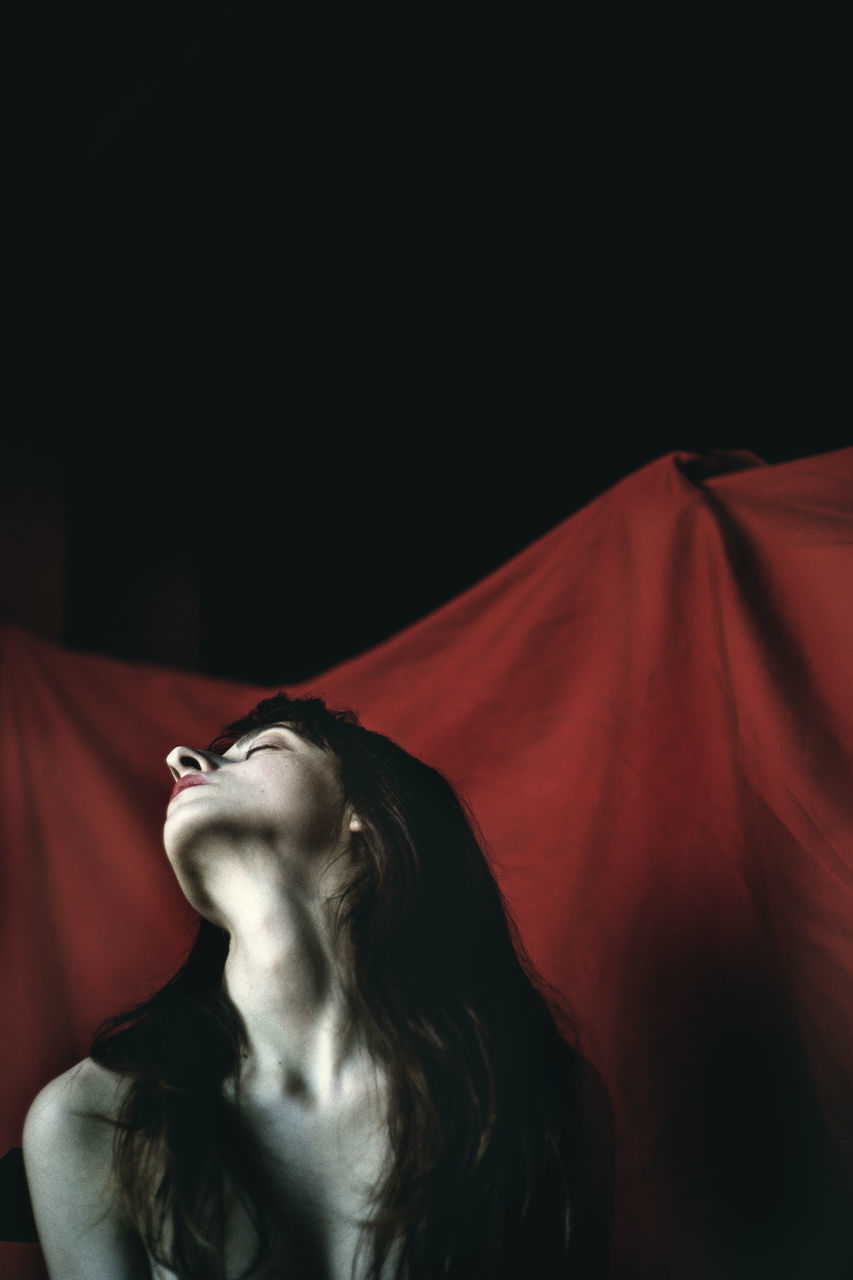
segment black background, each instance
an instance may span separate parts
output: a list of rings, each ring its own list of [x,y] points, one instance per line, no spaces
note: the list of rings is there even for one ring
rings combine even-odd
[[[827,58],[831,39],[815,54],[803,32],[655,23],[648,15],[602,15],[597,25],[537,14],[475,17],[316,12],[306,19],[263,4],[189,3],[29,7],[15,51],[8,244],[12,286],[3,490],[53,499],[62,521],[62,642],[78,647],[269,684],[304,678],[374,644],[462,590],[621,477],[667,450],[750,449],[771,463],[850,444],[839,247],[842,177],[834,136],[840,84]]]

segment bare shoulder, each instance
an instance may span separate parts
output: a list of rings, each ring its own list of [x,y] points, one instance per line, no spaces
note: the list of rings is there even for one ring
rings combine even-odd
[[[123,1228],[115,1199],[112,1175],[113,1135],[126,1081],[87,1058],[45,1085],[28,1110],[23,1133],[24,1161],[39,1238],[51,1275],[70,1277],[134,1277],[140,1274],[132,1245]]]
[[[81,1160],[111,1159],[113,1124],[118,1114],[126,1084],[121,1078],[90,1059],[85,1059],[45,1085],[31,1104],[26,1117],[23,1135],[23,1150],[29,1178],[35,1163],[42,1167],[53,1158],[76,1164]]]
[[[25,1125],[25,1140],[28,1132],[31,1140],[57,1125],[92,1127],[85,1122],[98,1120],[109,1123],[116,1120],[127,1083],[124,1079],[100,1065],[90,1058],[86,1058],[52,1080],[42,1088],[29,1108]]]

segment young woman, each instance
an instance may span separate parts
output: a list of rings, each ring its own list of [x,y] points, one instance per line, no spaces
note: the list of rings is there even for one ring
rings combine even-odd
[[[153,999],[101,1026],[87,1059],[44,1088],[28,1113],[23,1149],[36,1220],[50,1275],[60,1280],[288,1278],[295,1280],[423,1280],[606,1275],[609,1228],[609,1112],[601,1079],[568,1044],[534,976],[465,809],[443,776],[345,712],[331,712],[320,699],[291,699],[282,694],[264,701],[205,750],[177,747],[166,759],[175,781],[164,827],[164,846],[182,890],[201,917],[197,939],[183,968]]]

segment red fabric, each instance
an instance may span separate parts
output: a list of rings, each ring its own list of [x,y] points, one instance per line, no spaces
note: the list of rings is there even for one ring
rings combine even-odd
[[[630,476],[453,602],[369,653],[291,690],[320,692],[444,770],[473,804],[534,960],[573,1005],[586,1050],[611,1087],[616,1125],[615,1277],[765,1275],[742,1261],[790,1259],[803,1240],[826,1233],[821,1215],[853,1167],[853,981],[853,448],[769,467],[748,454],[666,456]],[[25,1108],[39,1086],[83,1054],[101,1016],[145,995],[170,974],[186,949],[190,917],[161,852],[160,826],[171,783],[162,759],[175,742],[201,744],[268,690],[63,651],[12,629],[3,633],[0,690],[0,786],[2,794],[3,1151],[18,1143]],[[0,1247],[0,1264],[20,1278],[38,1273],[21,1245]]]

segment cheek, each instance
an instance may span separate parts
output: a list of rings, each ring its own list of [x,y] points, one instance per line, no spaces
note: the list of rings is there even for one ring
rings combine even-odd
[[[338,835],[343,812],[343,798],[339,787],[322,774],[308,772],[289,777],[286,781],[268,789],[266,797],[269,815],[283,835],[290,835],[308,848],[325,847]]]

